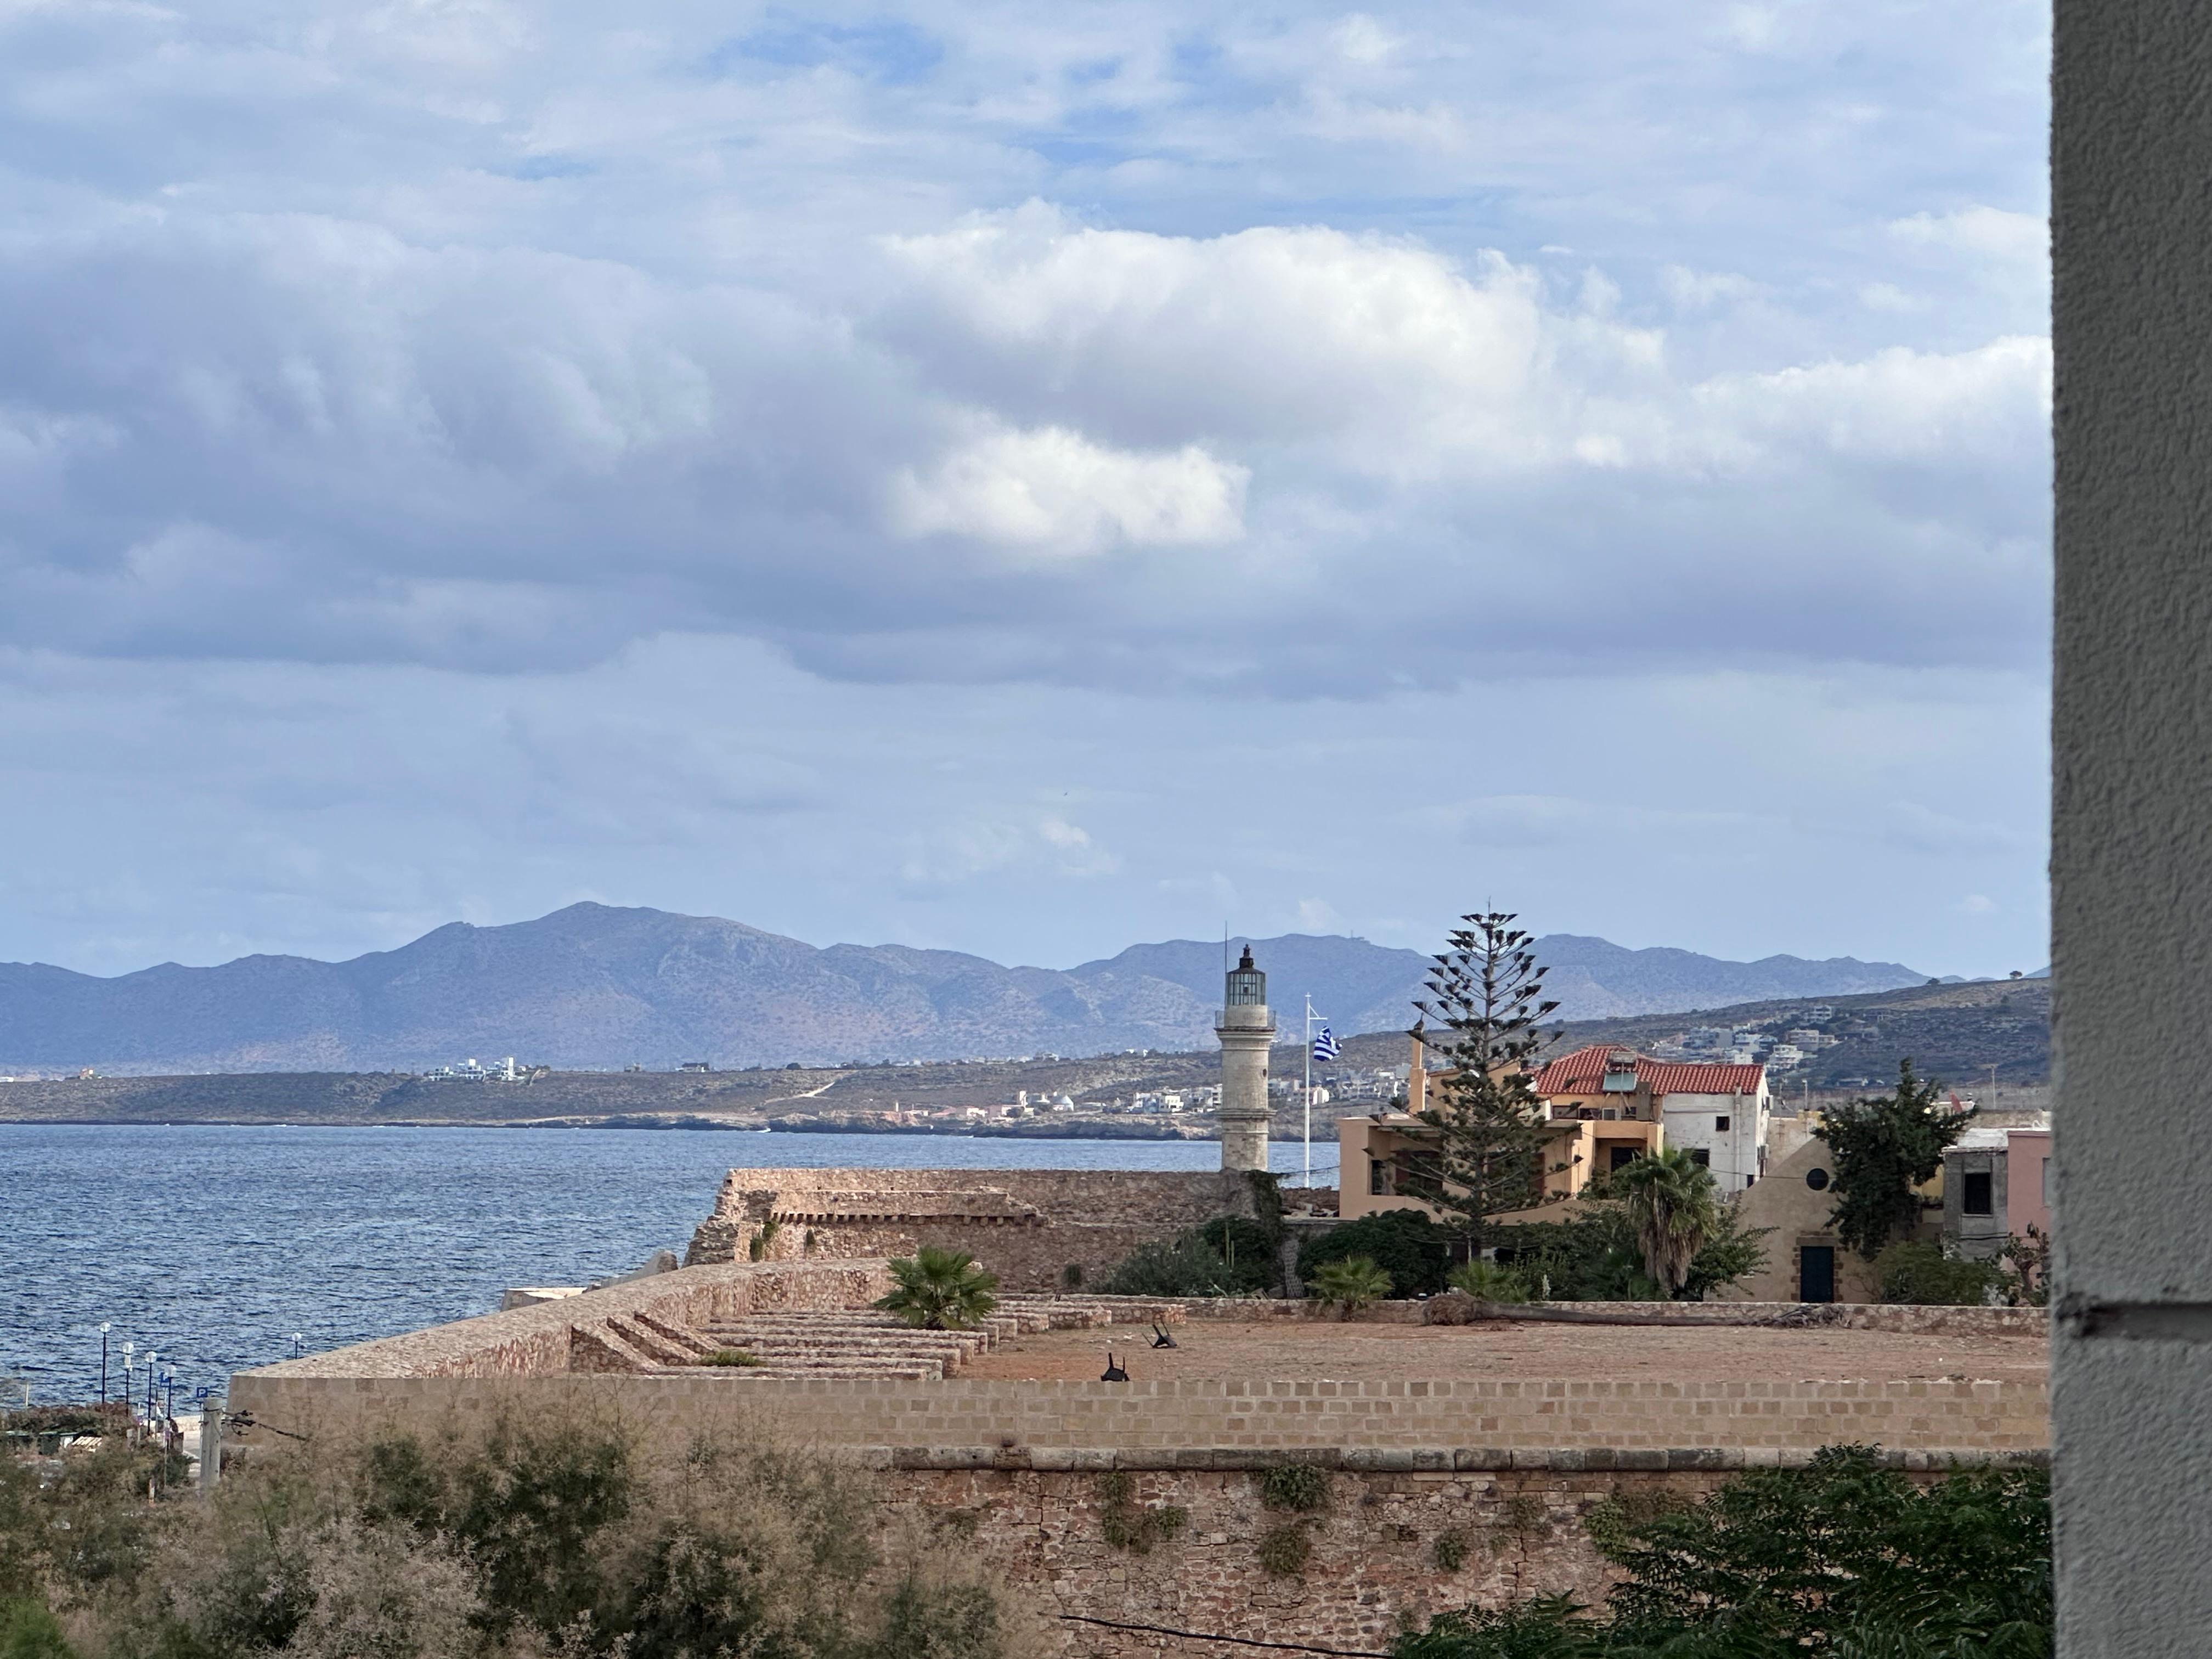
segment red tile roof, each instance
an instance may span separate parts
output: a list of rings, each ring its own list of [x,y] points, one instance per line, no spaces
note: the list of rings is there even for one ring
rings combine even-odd
[[[1653,1095],[1758,1093],[1764,1074],[1764,1066],[1661,1061],[1607,1045],[1594,1045],[1559,1057],[1547,1064],[1533,1082],[1533,1091],[1540,1097],[1576,1094],[1599,1094],[1610,1060],[1632,1062],[1639,1083]]]

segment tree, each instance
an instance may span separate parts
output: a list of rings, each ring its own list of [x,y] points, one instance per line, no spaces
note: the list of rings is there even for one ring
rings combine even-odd
[[[1319,1300],[1337,1305],[1346,1315],[1368,1306],[1389,1295],[1392,1287],[1389,1275],[1369,1257],[1355,1256],[1328,1263],[1316,1273],[1310,1287]]]
[[[1917,1224],[1921,1206],[1914,1188],[1931,1178],[1941,1166],[1943,1152],[1955,1142],[1975,1112],[1972,1107],[1947,1111],[1937,1103],[1942,1085],[1917,1079],[1910,1058],[1902,1060],[1899,1083],[1891,1095],[1863,1099],[1828,1111],[1816,1134],[1834,1153],[1833,1188],[1838,1200],[1830,1218],[1843,1244],[1870,1261],[1894,1238],[1909,1235]]]
[[[932,1330],[974,1328],[995,1308],[996,1276],[975,1265],[970,1253],[923,1245],[915,1257],[894,1259],[889,1264],[895,1287],[872,1306],[898,1315],[910,1326]]]
[[[1702,1301],[1711,1292],[1765,1268],[1767,1255],[1762,1241],[1776,1229],[1744,1227],[1736,1203],[1731,1200],[1720,1206],[1721,1224],[1693,1255],[1680,1294],[1683,1299]]]
[[[2046,1306],[2049,1303],[2051,1240],[2031,1222],[2027,1226],[2026,1237],[2010,1234],[1996,1258],[2002,1266],[1999,1285],[2008,1306]]]
[[[1540,1598],[1508,1609],[1444,1613],[1393,1644],[1395,1659],[2047,1659],[2052,1627],[2049,1477],[2043,1470],[1964,1469],[1923,1488],[1900,1471],[1882,1468],[1874,1447],[1828,1446],[1805,1468],[1746,1471],[1698,1503],[1651,1506],[1616,1500],[1592,1511],[1585,1525],[1604,1555],[1624,1572],[1601,1620],[1565,1597]]]
[[[1373,1261],[1390,1277],[1392,1295],[1405,1299],[1433,1293],[1444,1288],[1449,1236],[1423,1212],[1411,1208],[1371,1212],[1304,1239],[1297,1253],[1297,1272],[1301,1279],[1310,1280],[1327,1264],[1359,1255]]]
[[[1541,1196],[1542,1108],[1529,1085],[1528,1066],[1543,1044],[1538,1024],[1559,1005],[1541,999],[1544,970],[1529,948],[1532,936],[1514,927],[1514,915],[1492,911],[1463,916],[1466,926],[1449,933],[1447,951],[1433,957],[1415,1036],[1445,1066],[1435,1086],[1442,1099],[1415,1115],[1434,1132],[1435,1155],[1407,1172],[1405,1188],[1450,1218],[1473,1254],[1479,1249],[1486,1218],[1532,1205]]]
[[[1646,1273],[1666,1299],[1672,1299],[1686,1283],[1698,1251],[1723,1227],[1723,1215],[1715,1182],[1708,1169],[1694,1162],[1686,1149],[1675,1148],[1638,1157],[1611,1174],[1611,1189],[1626,1206]]]

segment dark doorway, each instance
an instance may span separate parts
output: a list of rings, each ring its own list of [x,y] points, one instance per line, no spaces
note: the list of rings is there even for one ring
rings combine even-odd
[[[1638,1154],[1636,1146],[1616,1144],[1610,1148],[1610,1158],[1609,1168],[1613,1170],[1619,1170],[1634,1160]]]
[[[1832,1303],[1835,1299],[1835,1251],[1832,1246],[1806,1245],[1800,1248],[1800,1300],[1808,1303]]]

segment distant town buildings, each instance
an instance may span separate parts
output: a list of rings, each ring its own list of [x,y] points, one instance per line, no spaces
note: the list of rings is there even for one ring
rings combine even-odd
[[[476,1083],[490,1082],[518,1083],[527,1080],[527,1070],[519,1066],[515,1056],[509,1055],[502,1061],[486,1066],[471,1056],[457,1066],[445,1066],[418,1074],[418,1080],[432,1083],[462,1082]]]

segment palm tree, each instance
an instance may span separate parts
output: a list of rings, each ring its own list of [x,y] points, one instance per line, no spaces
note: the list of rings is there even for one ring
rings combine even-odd
[[[1611,1192],[1624,1201],[1647,1273],[1664,1297],[1672,1299],[1687,1279],[1691,1262],[1700,1248],[1722,1228],[1723,1217],[1716,1185],[1708,1168],[1693,1161],[1687,1149],[1672,1148],[1656,1154],[1640,1156],[1611,1174]]]
[[[1318,1268],[1307,1283],[1316,1299],[1337,1305],[1345,1317],[1388,1296],[1393,1287],[1389,1274],[1369,1256],[1357,1255],[1329,1262]]]
[[[977,1266],[969,1253],[923,1245],[914,1257],[894,1259],[889,1264],[895,1287],[872,1306],[898,1315],[909,1326],[932,1330],[973,1328],[994,1309],[997,1276]]]

